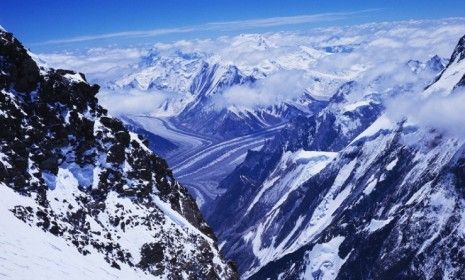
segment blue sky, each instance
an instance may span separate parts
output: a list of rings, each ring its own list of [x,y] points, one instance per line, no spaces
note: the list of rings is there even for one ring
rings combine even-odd
[[[249,0],[221,1],[200,0],[196,1],[172,0],[168,1],[130,0],[107,1],[101,0],[59,1],[41,0],[5,1],[0,12],[0,25],[12,32],[34,51],[50,51],[112,45],[134,45],[183,39],[213,37],[243,33],[289,30],[302,30],[318,27],[338,25],[350,25],[370,22],[412,19],[431,19],[465,16],[465,0],[422,1],[418,0],[374,1],[351,1],[281,0],[253,1]]]

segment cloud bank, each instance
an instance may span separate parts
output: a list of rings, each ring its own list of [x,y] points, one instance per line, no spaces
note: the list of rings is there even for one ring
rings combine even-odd
[[[259,34],[249,34],[197,40],[183,40],[172,43],[155,44],[151,47],[115,48],[91,49],[73,53],[40,54],[40,57],[54,67],[75,69],[85,73],[90,81],[99,83],[103,86],[122,80],[130,74],[144,79],[152,78],[146,73],[166,73],[157,68],[152,71],[142,72],[147,65],[141,66],[141,62],[149,55],[166,58],[169,63],[159,67],[181,67],[175,69],[182,77],[189,76],[191,72],[183,72],[180,62],[185,54],[198,57],[210,64],[235,65],[244,74],[265,73],[267,77],[252,84],[232,87],[215,98],[216,106],[222,108],[226,107],[253,108],[272,105],[295,99],[306,90],[316,96],[328,97],[335,93],[338,86],[347,81],[355,80],[368,90],[360,93],[383,93],[397,87],[410,87],[410,91],[420,92],[434,77],[434,73],[427,70],[414,73],[408,64],[410,60],[423,64],[435,55],[448,58],[465,28],[465,19],[452,19],[377,23],[346,27],[336,27],[313,29],[306,32],[279,32]],[[152,112],[160,108],[161,97],[175,104],[175,98],[184,99],[192,94],[188,92],[173,93],[142,91],[135,94],[127,94],[119,100],[127,102],[139,102],[141,110],[149,112],[152,103]],[[174,88],[170,83],[177,83],[177,78],[163,80],[168,88]],[[290,19],[273,19],[259,24],[272,24]],[[111,103],[106,107],[114,106],[119,111],[124,111],[117,102]],[[121,89],[117,94],[123,95]],[[159,95],[152,99],[151,95]]]
[[[291,70],[287,71],[281,71],[259,80],[252,84],[238,85],[232,87],[228,89],[214,100],[215,105],[221,108],[231,106],[243,109],[252,108],[259,106],[268,106],[285,102],[289,102],[301,96],[304,92],[310,81],[310,77],[306,76],[305,72],[300,70]]]
[[[424,128],[433,128],[446,135],[453,137],[465,138],[465,119],[463,115],[463,110],[465,107],[465,89],[462,88],[447,96],[439,95],[435,95],[425,98],[418,95],[408,95],[392,99],[387,105],[387,114],[393,119],[397,121],[407,119],[408,122]]]

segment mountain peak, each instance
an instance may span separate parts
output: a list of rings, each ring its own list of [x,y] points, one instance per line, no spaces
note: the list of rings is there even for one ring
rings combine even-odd
[[[461,37],[456,46],[453,52],[449,63],[453,63],[454,62],[458,63],[459,62],[465,58],[465,35],[462,37]]]
[[[427,96],[432,94],[447,95],[453,92],[456,88],[461,87],[465,85],[465,77],[464,73],[465,69],[465,35],[461,37],[456,46],[447,65],[443,70],[435,79],[432,83],[425,88],[423,95]]]
[[[14,89],[20,92],[30,92],[36,88],[39,80],[39,68],[32,58],[28,55],[27,51],[19,41],[10,33],[0,28],[0,38],[1,42],[0,47],[0,53],[3,59],[0,62],[0,66],[2,70],[0,73],[0,87],[14,87]]]

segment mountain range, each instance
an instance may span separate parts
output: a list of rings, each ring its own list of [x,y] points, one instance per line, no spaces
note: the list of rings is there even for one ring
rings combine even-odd
[[[108,69],[89,78],[78,72],[53,68],[54,55],[36,55],[29,52],[9,32],[0,32],[1,143],[0,170],[2,201],[0,276],[25,279],[32,272],[42,278],[79,279],[83,276],[104,279],[460,279],[465,272],[465,181],[464,124],[460,111],[465,105],[465,40],[463,19],[368,24],[354,27],[317,29],[306,34],[286,33],[254,34],[153,45],[126,65]]]

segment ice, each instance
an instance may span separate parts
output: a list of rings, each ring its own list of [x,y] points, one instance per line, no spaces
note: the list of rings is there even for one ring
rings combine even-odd
[[[320,244],[319,242],[313,247],[311,251],[307,253],[305,257],[305,261],[307,264],[306,268],[302,276],[301,275],[302,279],[308,279],[331,280],[335,279],[340,269],[344,263],[351,254],[347,255],[345,259],[341,259],[338,255],[339,247],[346,237],[341,236],[337,236],[330,240],[329,242]]]
[[[382,228],[391,222],[394,219],[391,217],[389,218],[384,220],[372,219],[368,227],[368,231],[371,232],[377,231],[378,230]]]
[[[44,180],[49,189],[55,189],[56,183],[56,176],[54,174],[44,171],[46,172],[42,172],[42,177]]]

